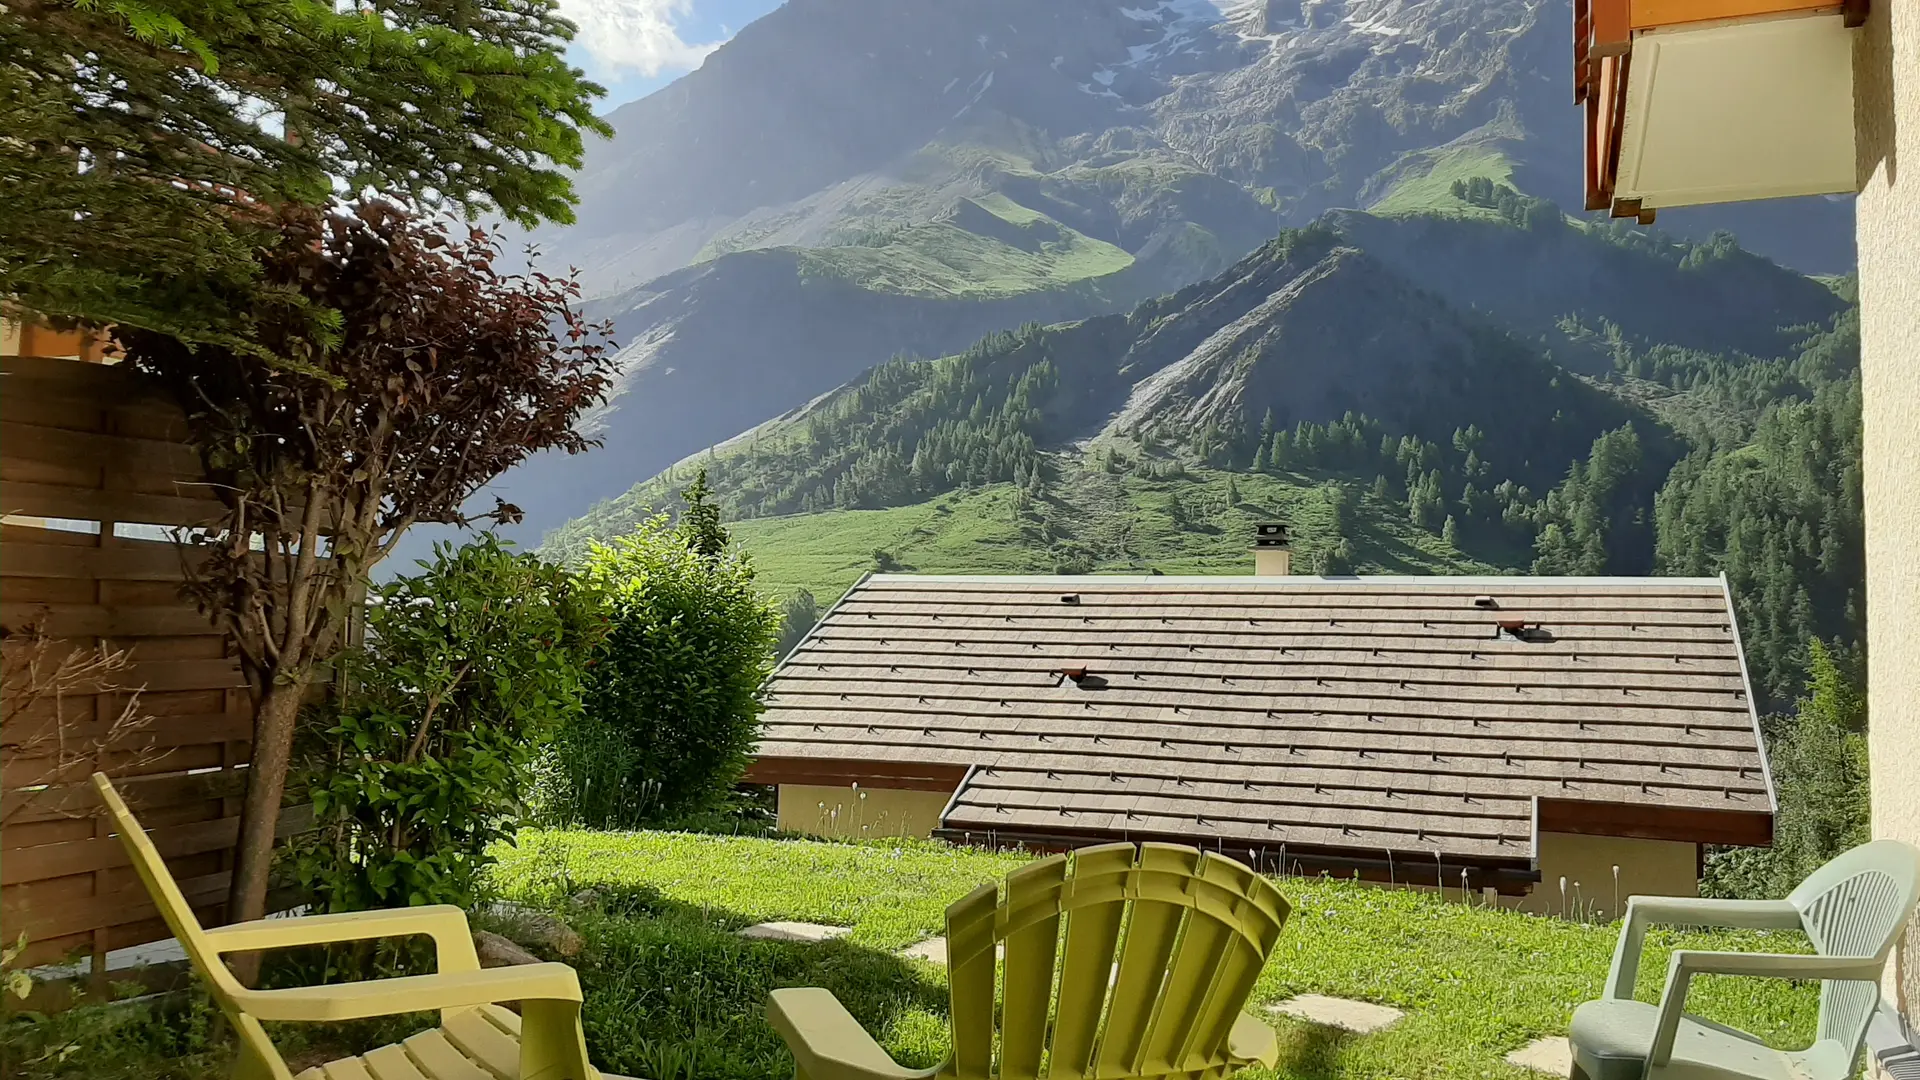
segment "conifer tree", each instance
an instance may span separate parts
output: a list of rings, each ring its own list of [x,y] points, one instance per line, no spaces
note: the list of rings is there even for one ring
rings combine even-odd
[[[591,109],[601,91],[560,56],[575,29],[549,5],[521,0],[390,0],[346,6],[297,0],[12,0],[0,22],[0,99],[8,102],[0,182],[8,206],[0,218],[0,274],[7,300],[44,315],[148,329],[188,342],[259,351],[252,324],[262,305],[299,305],[299,296],[263,286],[257,258],[287,205],[324,206],[337,194],[376,191],[421,212],[496,212],[515,222],[571,221],[574,196],[565,170],[582,164],[582,133],[612,133]],[[315,309],[313,325],[329,326],[331,317]]]

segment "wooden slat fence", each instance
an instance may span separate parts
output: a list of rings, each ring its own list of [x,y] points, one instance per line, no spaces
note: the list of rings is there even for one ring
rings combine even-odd
[[[131,650],[132,667],[112,679],[121,688],[138,687],[144,727],[112,737],[128,696],[123,692],[86,693],[38,702],[0,736],[0,934],[9,942],[28,934],[27,965],[90,954],[97,978],[109,951],[169,937],[102,816],[85,778],[97,766],[114,776],[204,919],[219,922],[230,873],[252,730],[251,702],[229,644],[179,592],[183,554],[167,540],[143,538],[126,526],[193,526],[214,518],[220,508],[185,440],[185,417],[121,367],[74,360],[0,356],[0,586],[0,622],[11,632],[37,624],[58,643],[56,655],[100,645]]]

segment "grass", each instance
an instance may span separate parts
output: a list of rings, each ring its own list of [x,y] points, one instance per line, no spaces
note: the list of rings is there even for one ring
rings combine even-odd
[[[530,830],[502,854],[493,879],[504,899],[560,912],[587,942],[573,963],[587,995],[583,1017],[592,1054],[600,1068],[656,1080],[787,1080],[793,1064],[763,1016],[766,993],[783,986],[825,986],[901,1064],[930,1068],[946,1054],[944,967],[898,956],[900,948],[942,932],[944,905],[1020,866],[1025,856],[911,841],[853,844],[673,833],[607,833]],[[1283,1049],[1279,1068],[1246,1070],[1245,1080],[1540,1080],[1501,1062],[1505,1053],[1539,1036],[1562,1033],[1574,1004],[1599,992],[1617,928],[1543,918],[1323,878],[1282,878],[1293,915],[1252,996],[1253,1009],[1305,992],[1370,1000],[1407,1010],[1400,1024],[1367,1037],[1340,1037],[1286,1018],[1274,1018]],[[203,994],[183,1005],[80,1009],[51,1019],[11,1016],[2,1049],[18,1080],[215,1080],[230,1063]],[[1695,983],[1693,1011],[1791,1047],[1809,1042],[1818,1002],[1813,986],[1708,977]],[[1653,1001],[1671,949],[1803,950],[1797,935],[1654,932],[1649,938],[1638,994]],[[300,1068],[347,1048],[362,1050],[405,1033],[387,1025],[338,1028],[275,1024],[274,1037]],[[847,938],[815,944],[741,939],[737,929],[779,918],[851,927]],[[499,924],[480,914],[477,929]]]
[[[1479,216],[1494,219],[1498,216],[1492,209],[1470,205],[1454,195],[1451,189],[1454,182],[1481,176],[1513,187],[1512,163],[1502,153],[1485,147],[1470,145],[1424,151],[1409,155],[1396,165],[1403,175],[1382,197],[1366,208],[1368,212],[1383,216],[1403,216],[1417,214],[1437,214],[1449,216]]]
[[[946,1050],[943,968],[895,955],[901,947],[941,932],[944,905],[1021,864],[1022,856],[952,849],[926,842],[856,845],[676,834],[532,832],[506,857],[497,876],[509,898],[552,907],[582,888],[598,892],[597,910],[572,916],[591,944],[577,963],[587,990],[589,1038],[603,1067],[658,1079],[784,1080],[792,1065],[759,1013],[766,991],[790,984],[831,988],[898,1061],[918,1068],[937,1064]],[[1546,919],[1328,879],[1286,878],[1280,885],[1295,907],[1279,949],[1253,992],[1255,1007],[1307,992],[1365,999],[1407,1010],[1404,1021],[1374,1036],[1333,1038],[1321,1029],[1280,1017],[1282,1065],[1241,1074],[1249,1080],[1535,1078],[1502,1062],[1503,1055],[1539,1036],[1563,1033],[1573,1005],[1599,992],[1617,928]],[[1693,1011],[1791,1046],[1809,1042],[1817,1003],[1814,988],[1754,980],[1711,979],[1696,985]],[[1788,935],[1655,932],[1643,963],[1640,996],[1653,1001],[1672,948],[1796,950],[1805,946]],[[755,921],[800,919],[853,928],[847,939],[819,944],[745,941],[732,932]]]
[[[728,524],[739,545],[752,556],[761,588],[771,595],[784,596],[801,587],[810,590],[823,605],[832,601],[875,566],[874,551],[887,550],[904,566],[920,572],[1009,574],[1050,572],[1053,566],[1043,546],[1028,546],[1012,515],[1012,485],[1001,485],[906,506],[879,510],[853,510],[746,520]]]
[[[1034,252],[942,222],[901,228],[882,246],[852,246],[806,249],[798,253],[802,276],[841,278],[868,290],[906,295],[944,297],[1000,297],[1067,287],[1082,281],[1119,272],[1132,264],[1132,256],[1121,248],[1058,225],[1060,239],[1044,242]],[[988,211],[1018,227],[1049,220],[1033,213],[1030,222],[1015,221],[993,210]],[[1001,199],[1009,208],[1018,205]]]
[[[1055,554],[1044,536],[1064,537],[1071,550],[1087,553],[1094,573],[1250,574],[1249,546],[1254,522],[1279,518],[1293,527],[1302,573],[1331,532],[1330,511],[1316,475],[1227,473],[1197,469],[1179,479],[1075,472],[1054,486],[1036,510],[1040,520],[1016,518],[1012,485],[995,485],[896,508],[835,511],[730,522],[730,531],[753,558],[763,590],[778,597],[806,587],[825,605],[876,566],[875,550],[888,552],[904,571],[927,573],[1028,574],[1056,572]],[[1357,573],[1426,574],[1490,573],[1516,556],[1509,552],[1464,553],[1407,521],[1403,507],[1377,500],[1361,483],[1347,482],[1355,502],[1348,530],[1355,545]],[[1169,511],[1176,493],[1187,519],[1177,523]],[[1242,501],[1227,506],[1230,480]]]

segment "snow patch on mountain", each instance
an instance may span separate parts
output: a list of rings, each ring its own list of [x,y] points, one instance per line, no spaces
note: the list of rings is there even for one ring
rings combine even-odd
[[[969,85],[972,95],[968,102],[953,114],[953,118],[958,119],[980,101],[982,97],[993,84],[994,73],[990,70],[984,72]]]

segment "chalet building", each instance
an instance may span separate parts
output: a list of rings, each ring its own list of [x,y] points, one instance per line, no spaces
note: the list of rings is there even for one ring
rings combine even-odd
[[[1579,904],[1609,917],[1630,894],[1693,895],[1705,844],[1769,844],[1775,804],[1728,592],[1723,579],[1285,577],[1283,549],[1260,553],[1264,577],[996,577],[873,575],[856,584],[777,670],[751,781],[778,785],[782,828],[828,836],[928,835],[964,842],[1058,848],[1117,839],[1177,841],[1221,849],[1266,868],[1456,889],[1548,913]]]

